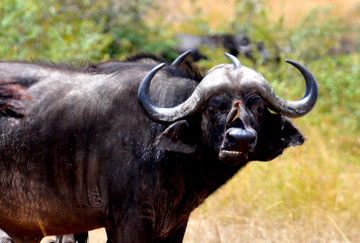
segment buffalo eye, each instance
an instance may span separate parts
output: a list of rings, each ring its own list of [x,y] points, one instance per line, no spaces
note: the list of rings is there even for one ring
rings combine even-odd
[[[255,113],[259,114],[257,115],[262,115],[262,114],[264,110],[264,103],[263,99],[259,96],[252,96],[254,97],[250,97],[247,101],[247,105],[249,109]]]
[[[228,98],[221,96],[215,96],[211,98],[210,98],[208,102],[207,109],[208,113],[210,117],[219,116],[228,112],[229,108],[229,103]]]
[[[214,116],[216,113],[216,109],[215,109],[212,107],[208,107],[208,112],[210,116]]]
[[[260,114],[262,114],[264,109],[262,106],[258,106],[256,109],[256,111]]]

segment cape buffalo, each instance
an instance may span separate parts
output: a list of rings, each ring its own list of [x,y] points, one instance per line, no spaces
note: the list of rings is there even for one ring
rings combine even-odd
[[[17,63],[15,62],[8,66],[7,63],[3,63],[0,74],[1,75],[0,98],[0,114],[4,116],[19,118],[24,117],[24,112],[25,112],[22,100],[31,98],[24,94],[24,86],[28,86],[40,79],[40,73],[45,73],[49,71],[47,66],[52,65],[48,63],[44,66],[40,66],[32,63]],[[140,63],[156,65],[165,61],[165,60],[157,56],[147,53],[142,53],[129,57],[122,61],[117,60],[87,65],[80,70],[92,73],[113,73],[121,67],[125,67],[132,63]],[[191,63],[186,60],[187,56],[192,52],[189,49],[173,61],[171,65],[176,67],[183,72],[187,73],[191,79],[199,81],[203,78],[200,73]],[[49,240],[46,242],[67,243],[71,242],[78,243],[87,243],[88,233],[78,233],[73,235],[71,234],[56,237],[55,241]],[[10,237],[0,229],[0,243],[6,243],[11,242]]]
[[[0,64],[0,78],[10,70],[19,70],[6,78],[14,85],[22,85],[23,89],[15,89],[14,95],[0,100],[5,103],[3,110],[11,109],[25,117],[16,120],[8,115],[0,118],[0,227],[17,242],[37,242],[45,235],[58,235],[82,232],[105,226],[109,242],[182,242],[190,212],[250,161],[255,160],[269,161],[279,155],[286,147],[301,145],[304,141],[303,136],[287,117],[301,117],[308,113],[316,103],[318,92],[316,81],[310,71],[300,64],[289,60],[303,75],[306,83],[306,90],[303,98],[298,101],[286,101],[277,96],[268,82],[258,73],[242,65],[234,56],[227,54],[233,63],[215,66],[199,83],[187,72],[174,65],[139,63],[120,64],[111,72],[101,68],[94,71],[88,69],[57,66],[6,62]],[[10,107],[10,102],[21,102],[20,106]],[[32,73],[22,72],[23,68]],[[21,91],[22,95],[15,95]]]
[[[129,63],[140,63],[156,65],[162,62],[165,62],[165,60],[157,56],[151,54],[145,53],[147,54],[139,54],[127,58],[123,61],[109,61],[95,64],[91,64],[85,69],[92,72],[107,72],[109,73],[116,72],[116,70],[123,66],[129,65]],[[189,78],[194,80],[201,81],[202,77],[198,69],[189,62],[188,63],[186,59],[191,53],[190,49],[182,54],[172,62],[171,66],[175,66],[182,72],[186,72]],[[78,243],[86,243],[89,235],[85,232],[83,233],[72,234],[61,236],[56,236],[55,242],[51,240],[46,243],[67,243],[71,242]]]

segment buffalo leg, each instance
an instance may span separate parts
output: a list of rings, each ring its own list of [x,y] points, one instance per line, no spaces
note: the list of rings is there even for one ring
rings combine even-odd
[[[13,240],[9,237],[11,236],[8,236],[5,232],[0,229],[0,243],[13,243]]]
[[[179,228],[166,237],[158,240],[155,242],[162,243],[179,243],[183,242],[183,240],[185,233],[188,221],[187,219],[186,222]]]
[[[107,238],[107,239],[106,243],[110,243],[113,237],[113,233],[109,230],[106,228],[105,227]]]
[[[56,236],[56,240],[55,243],[75,243],[74,235],[72,234],[66,234],[68,235]]]
[[[86,243],[88,238],[88,232],[84,232],[82,233],[71,234],[60,236],[56,236],[56,240],[55,243]]]
[[[74,234],[75,243],[86,243],[88,238],[88,232],[84,232],[82,233],[78,233]]]
[[[39,243],[41,239],[24,240],[20,238],[21,239],[19,239],[14,236],[11,237],[2,230],[0,228],[0,243],[15,243],[19,242],[24,243]]]

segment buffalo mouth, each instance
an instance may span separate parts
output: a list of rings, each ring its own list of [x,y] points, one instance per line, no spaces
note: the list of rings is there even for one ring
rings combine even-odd
[[[238,158],[242,158],[247,159],[248,157],[248,152],[245,152],[230,150],[223,149],[219,152],[226,156],[231,157]]]
[[[235,166],[239,165],[243,166],[247,164],[250,160],[249,158],[251,157],[252,152],[248,151],[238,151],[225,149],[221,149],[219,153],[219,157],[220,161],[225,164],[231,166]]]
[[[235,158],[244,159],[248,159],[248,153],[250,152],[237,151],[233,150],[221,149],[220,153],[220,157],[226,157]]]
[[[254,132],[239,128],[229,128],[226,132],[219,154],[219,158],[226,163],[227,162],[234,164],[238,164],[239,163],[248,161],[251,156],[255,150],[256,143],[257,139],[257,134]]]

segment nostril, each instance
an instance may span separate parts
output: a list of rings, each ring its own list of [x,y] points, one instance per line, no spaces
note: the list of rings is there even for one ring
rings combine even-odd
[[[245,150],[252,149],[256,146],[257,136],[252,132],[242,129],[236,128],[233,128],[229,129],[226,135],[227,142],[229,146],[234,148],[235,149]]]
[[[230,133],[227,133],[227,141],[230,143],[235,144],[237,139],[235,139],[237,138]]]

